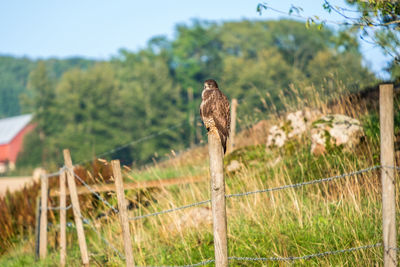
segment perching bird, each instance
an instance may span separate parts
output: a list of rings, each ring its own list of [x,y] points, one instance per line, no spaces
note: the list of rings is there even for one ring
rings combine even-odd
[[[208,131],[210,131],[212,127],[216,128],[218,132],[224,152],[226,152],[226,145],[230,130],[230,109],[229,102],[227,98],[219,89],[217,84],[215,80],[209,79],[204,82],[204,88],[202,92],[202,101],[200,107],[200,115],[204,124]]]

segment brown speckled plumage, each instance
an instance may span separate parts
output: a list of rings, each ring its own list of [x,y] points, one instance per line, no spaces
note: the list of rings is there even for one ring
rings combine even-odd
[[[230,111],[229,102],[227,98],[219,89],[217,84],[215,80],[206,80],[204,83],[204,89],[202,93],[202,101],[200,107],[200,115],[204,124],[208,131],[213,127],[217,129],[225,154],[226,150],[226,145],[230,130]]]

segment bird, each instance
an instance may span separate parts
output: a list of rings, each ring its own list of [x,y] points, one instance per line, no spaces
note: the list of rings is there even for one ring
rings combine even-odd
[[[202,101],[200,105],[200,115],[203,122],[208,132],[209,132],[214,128],[216,128],[225,154],[226,152],[226,146],[227,140],[229,136],[230,130],[230,105],[228,99],[219,88],[217,83],[214,79],[209,79],[204,82],[204,87],[202,93]]]

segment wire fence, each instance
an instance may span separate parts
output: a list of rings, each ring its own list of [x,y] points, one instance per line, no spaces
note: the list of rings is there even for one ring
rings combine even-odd
[[[251,195],[253,194],[270,192],[282,190],[290,188],[294,188],[320,183],[329,182],[338,179],[354,176],[374,170],[378,169],[382,166],[377,165],[372,167],[353,172],[321,179],[303,182],[301,183],[292,184],[271,188],[254,191],[240,193],[234,194],[226,195],[226,198],[238,197]],[[156,216],[192,207],[205,204],[211,203],[211,199],[206,200],[197,202],[187,205],[169,209],[153,213],[137,216],[128,219],[133,221],[153,216]]]
[[[400,168],[395,166],[385,166],[378,165],[356,171],[330,177],[299,183],[264,189],[260,190],[226,195],[226,198],[241,197],[261,193],[278,191],[292,188],[296,188],[308,185],[330,182],[336,180],[356,176],[382,168],[391,168],[400,171]],[[310,260],[310,259],[345,253],[378,247],[383,245],[381,243],[377,243],[375,244],[367,245],[338,250],[321,252],[319,253],[301,256],[281,257],[240,257],[232,256],[227,259],[230,261],[253,261],[274,262],[278,261],[287,262],[301,260]],[[177,211],[197,206],[211,203],[211,199],[201,201],[186,205],[161,211],[129,218],[129,220],[133,221]],[[121,259],[125,259],[124,255],[113,245],[92,225],[90,221],[82,216],[83,221],[102,239],[104,243],[116,253]],[[83,181],[83,179],[74,173],[74,177],[82,183],[93,194],[101,201],[117,213],[119,211],[102,197],[89,185]],[[183,266],[201,266],[216,262],[214,259],[204,261],[190,265],[181,265]],[[392,249],[398,250],[398,248],[387,248]],[[67,207],[70,208],[71,205]]]
[[[391,168],[400,171],[400,167],[392,166],[385,166],[378,165],[352,172],[325,178],[293,184],[247,192],[231,194],[224,196],[227,198],[242,197],[260,193],[273,192],[293,188],[303,187],[303,186],[329,182],[343,178],[352,177],[375,170],[382,168]],[[314,258],[332,255],[377,247],[382,245],[380,242],[375,244],[362,246],[339,250],[323,252],[303,256],[259,258],[251,257],[228,257],[229,261],[262,261],[266,262],[271,261],[285,261],[308,260]],[[56,177],[60,175],[63,171],[67,170],[71,171],[75,178],[80,182],[99,200],[111,209],[113,212],[118,213],[118,209],[113,206],[72,170],[70,170],[64,166],[58,172],[42,175],[48,178]],[[205,200],[178,207],[129,218],[130,221],[134,221],[150,217],[169,213],[197,206],[211,203],[211,199]],[[131,145],[133,145],[158,136],[183,124],[183,122],[153,134],[143,137],[142,138],[97,155],[99,157],[114,153]],[[124,255],[113,245],[92,225],[90,221],[82,216],[83,221],[87,225],[102,239],[104,243],[116,253],[121,259],[125,259]],[[216,261],[213,259],[190,265],[181,265],[184,266],[200,266],[215,262]],[[64,208],[58,207],[48,207],[48,210],[53,210],[70,209],[72,205]],[[398,250],[398,248],[387,248],[390,249],[394,249]],[[81,164],[87,162],[87,161],[78,163]]]

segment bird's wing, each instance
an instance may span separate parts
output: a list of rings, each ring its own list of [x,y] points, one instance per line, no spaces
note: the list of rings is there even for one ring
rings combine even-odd
[[[230,115],[229,102],[226,96],[219,90],[215,90],[213,93],[213,101],[211,101],[213,106],[213,119],[218,130],[219,131],[227,138],[229,136],[230,122]]]

